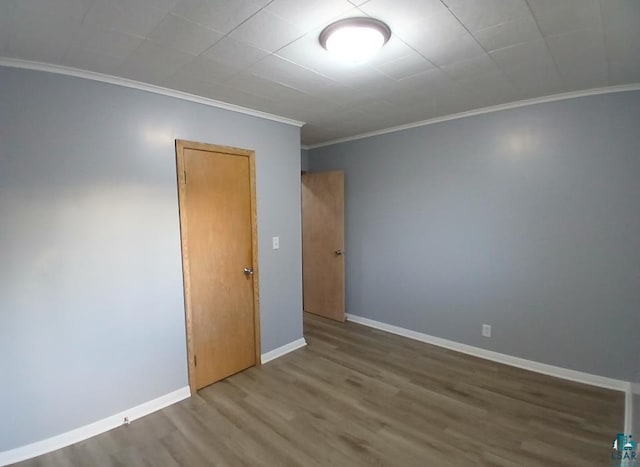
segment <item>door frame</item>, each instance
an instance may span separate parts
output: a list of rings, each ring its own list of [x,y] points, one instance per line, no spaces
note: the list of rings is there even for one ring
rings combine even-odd
[[[255,366],[261,366],[261,340],[259,303],[258,246],[257,217],[255,168],[255,151],[233,147],[182,140],[175,140],[178,193],[182,259],[187,348],[187,356],[189,383],[192,395],[196,393],[195,362],[193,357],[195,353],[191,299],[188,236],[186,201],[186,168],[184,154],[185,149],[201,150],[248,158],[249,166],[251,215],[253,280],[254,312],[254,326]]]

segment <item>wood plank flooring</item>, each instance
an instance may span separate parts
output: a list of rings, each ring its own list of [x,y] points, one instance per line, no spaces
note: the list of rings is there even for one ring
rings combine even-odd
[[[189,399],[132,423],[78,444],[19,464],[24,467],[47,466],[298,466],[601,466],[610,464],[610,443],[623,424],[624,394],[573,383],[482,360],[351,323],[338,323],[308,314],[303,318],[308,346],[258,368],[253,368],[204,389]]]

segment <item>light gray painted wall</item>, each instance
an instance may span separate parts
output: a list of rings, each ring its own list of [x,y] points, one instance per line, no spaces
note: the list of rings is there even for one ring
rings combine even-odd
[[[0,375],[0,451],[34,442],[109,416],[187,385],[186,352],[174,137],[256,150],[262,344],[263,353],[302,337],[299,128],[127,88],[47,73],[0,68]],[[269,249],[272,235],[280,235],[280,250]]]
[[[547,103],[450,121],[312,150],[309,157],[311,171],[342,169],[346,172],[346,229],[347,311],[358,315],[432,335],[544,363],[628,381],[635,377],[631,359],[640,323],[640,92],[626,92]],[[493,338],[481,337],[481,323],[493,324]]]
[[[305,171],[309,170],[309,150],[301,149],[301,171]]]

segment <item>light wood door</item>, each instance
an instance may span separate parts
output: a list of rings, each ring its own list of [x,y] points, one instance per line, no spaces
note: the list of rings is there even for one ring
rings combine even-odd
[[[177,150],[185,293],[189,355],[190,383],[194,391],[259,363],[259,334],[257,314],[257,264],[253,156],[251,151],[178,141]]]
[[[308,173],[302,175],[302,225],[303,247],[303,298],[305,311],[340,321],[345,321],[344,232],[344,173],[340,171]]]

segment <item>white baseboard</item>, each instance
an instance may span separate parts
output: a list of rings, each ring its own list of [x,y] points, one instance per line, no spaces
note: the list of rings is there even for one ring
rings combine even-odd
[[[633,426],[633,384],[629,384],[629,387],[625,394],[625,422],[624,433],[629,434],[635,434],[633,431],[634,427]]]
[[[638,432],[640,432],[640,426],[634,425],[634,411],[638,409],[634,405],[634,396],[640,396],[640,383],[631,383],[630,388],[627,394],[626,405],[625,419],[626,423],[625,428],[625,433],[633,434],[634,436],[639,437]]]
[[[631,386],[629,382],[573,370],[537,362],[468,345],[395,326],[355,315],[348,314],[346,318],[350,321],[430,344],[478,357],[531,371],[572,381],[604,388],[627,392]]]
[[[350,321],[405,337],[477,357],[539,373],[567,380],[608,389],[621,391],[625,392],[625,423],[624,427],[625,433],[632,433],[633,398],[632,391],[632,383],[623,380],[619,380],[541,363],[468,345],[418,332],[348,313],[346,318]]]
[[[125,417],[131,422],[135,420],[183,400],[191,396],[190,388],[186,386],[175,391],[116,414],[56,436],[10,450],[0,452],[0,466],[8,465],[42,455],[88,439],[122,425]],[[266,363],[307,345],[304,337],[261,355],[261,362]]]
[[[307,345],[307,342],[303,337],[292,342],[265,353],[261,355],[261,363],[264,364]]]
[[[540,373],[582,383],[625,392],[625,433],[632,433],[632,403],[633,399],[632,384],[628,382],[557,367],[499,353],[436,337],[351,314],[347,314],[348,320],[357,323],[430,344],[482,358]],[[7,451],[0,452],[0,466],[12,464],[54,451],[100,434],[122,425],[125,417],[132,421],[181,401],[191,396],[190,388],[186,386],[170,393],[90,424],[50,438]],[[266,363],[307,345],[304,337],[261,355],[261,363]]]
[[[0,466],[8,465],[48,453],[87,439],[105,432],[122,425],[126,416],[130,422],[157,411],[191,396],[190,388],[186,386],[170,393],[95,422],[53,437],[7,451],[0,452]]]

